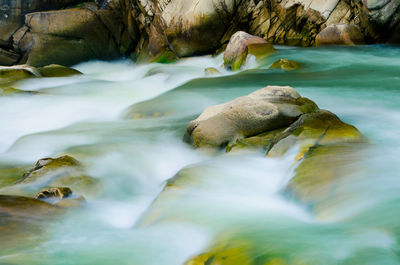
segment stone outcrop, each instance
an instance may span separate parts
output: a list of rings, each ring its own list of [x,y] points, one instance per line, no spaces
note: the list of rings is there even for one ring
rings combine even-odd
[[[56,63],[68,66],[80,62],[93,59],[101,59],[105,60],[124,57],[129,57],[140,62],[169,62],[181,57],[218,52],[224,49],[233,34],[238,31],[244,31],[261,38],[272,44],[279,44],[309,46],[315,45],[317,35],[334,24],[344,24],[358,27],[368,43],[379,42],[399,42],[399,4],[397,0],[331,0],[327,1],[313,0],[254,0],[244,1],[220,0],[115,0],[87,2],[68,0],[49,1],[45,0],[14,1],[2,0],[0,4],[0,64],[7,65],[26,63],[37,66]]]
[[[317,46],[332,45],[356,45],[365,43],[364,36],[361,32],[358,26],[345,24],[332,24],[320,32],[316,37],[316,42],[315,40]]]

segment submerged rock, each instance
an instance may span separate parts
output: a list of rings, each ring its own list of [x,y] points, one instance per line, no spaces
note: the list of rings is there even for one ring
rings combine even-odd
[[[246,59],[248,55],[254,55],[258,60],[269,55],[275,51],[272,45],[265,40],[259,37],[251,35],[243,31],[239,31],[232,35],[224,53],[224,63],[225,67],[234,71],[239,70]]]
[[[331,45],[356,45],[365,43],[364,39],[364,35],[363,35],[358,27],[354,25],[342,24],[334,24],[327,27],[319,33],[316,37],[316,46]]]
[[[270,66],[270,69],[280,69],[286,71],[291,71],[296,70],[300,68],[300,64],[298,62],[290,60],[284,59],[280,59],[276,61]]]
[[[232,101],[219,105],[209,107],[196,119],[190,122],[186,130],[185,139],[192,142],[195,147],[222,147],[238,139],[254,136],[261,133],[288,126],[304,113],[314,112],[318,110],[317,105],[309,99],[301,97],[294,89],[290,87],[269,86],[252,93],[246,96],[240,97]]]

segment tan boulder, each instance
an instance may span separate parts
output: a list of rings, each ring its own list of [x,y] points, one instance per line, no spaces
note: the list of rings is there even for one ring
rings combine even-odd
[[[209,107],[196,119],[190,122],[186,130],[185,139],[193,142],[194,147],[222,147],[238,139],[249,137],[268,131],[288,126],[304,113],[314,112],[319,109],[316,104],[307,98],[303,98],[291,87],[269,86],[256,91],[246,96],[240,97],[232,101],[218,105]]]
[[[356,45],[365,43],[363,35],[358,27],[354,25],[344,24],[334,24],[329,26],[324,29],[316,36],[316,40],[315,42],[316,46],[333,45]]]
[[[225,67],[234,71],[239,70],[245,61],[248,55],[253,55],[260,59],[269,55],[274,52],[274,47],[261,37],[254,36],[242,31],[239,31],[232,35],[224,53],[224,63]]]

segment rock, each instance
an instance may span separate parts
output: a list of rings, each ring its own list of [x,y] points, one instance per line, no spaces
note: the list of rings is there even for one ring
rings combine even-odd
[[[82,1],[77,0],[56,0],[52,1],[42,0],[4,0],[0,2],[1,7],[0,12],[0,46],[9,44],[9,40],[12,35],[17,29],[23,25],[23,16],[28,13],[34,12],[40,10],[47,10],[63,8],[69,5],[71,5]]]
[[[0,66],[9,66],[15,64],[19,60],[20,56],[20,55],[13,51],[2,49],[0,46]]]
[[[205,73],[207,76],[211,76],[220,75],[221,73],[220,71],[213,67],[209,67],[205,69]]]
[[[71,209],[72,208],[78,208],[85,204],[86,202],[85,198],[82,196],[81,196],[77,198],[67,198],[57,202],[54,205],[58,207]]]
[[[278,156],[284,154],[287,150],[295,145],[299,147],[300,151],[296,159],[301,159],[308,151],[310,147],[321,145],[327,145],[343,143],[356,143],[365,142],[365,139],[358,129],[353,126],[343,122],[334,114],[325,110],[320,110],[314,113],[308,113],[301,116],[297,121],[292,124],[284,131],[274,139],[273,143],[270,147],[268,153],[269,156]],[[292,144],[287,145],[288,141]]]
[[[300,68],[300,64],[298,62],[285,59],[280,59],[276,61],[270,66],[270,69],[281,69],[285,71],[291,71],[296,70]]]
[[[81,75],[83,74],[79,71],[72,68],[66,67],[61,65],[53,64],[52,65],[48,65],[43,67],[38,68],[38,70],[43,77],[66,77],[76,75]]]
[[[327,27],[318,34],[316,38],[316,46],[331,45],[353,45],[364,44],[364,37],[360,30],[357,26],[353,25],[343,24],[335,24]]]
[[[27,64],[35,66],[42,66],[52,64],[59,64],[69,66],[84,61],[92,59],[101,59],[106,60],[119,58],[120,54],[118,45],[106,25],[96,13],[97,9],[93,7],[87,6],[80,8],[74,8],[54,11],[40,12],[27,14],[25,18],[26,25],[29,29],[20,41],[19,49],[25,54]]]
[[[45,202],[27,197],[15,196],[0,195],[0,239],[0,255],[10,254],[11,253],[22,247],[34,247],[38,245],[43,238],[43,233],[50,222],[54,221],[64,213],[64,210]]]
[[[219,42],[226,32],[235,14],[236,6],[237,1],[229,0],[193,0],[189,1],[185,0],[172,0],[165,3],[161,11],[161,19],[165,22],[165,33],[169,42],[179,57],[190,56],[198,54],[212,53],[220,46]]]
[[[14,83],[21,80],[29,78],[36,78],[41,76],[39,72],[38,72],[36,68],[28,66],[29,65],[17,65],[15,66],[0,66],[0,89],[2,89],[2,93],[5,94],[8,92],[17,92],[13,86]]]
[[[259,37],[251,35],[242,31],[240,31],[233,34],[224,53],[224,63],[225,67],[234,71],[239,70],[249,54],[256,56],[259,59],[269,55],[274,52],[273,46],[263,39]]]
[[[302,161],[295,170],[295,175],[284,189],[284,193],[287,197],[291,198],[308,206],[319,219],[329,218],[331,214],[345,202],[344,198],[350,198],[355,193],[345,188],[347,186],[349,178],[353,173],[357,172],[356,164],[363,159],[365,150],[368,146],[363,143],[342,143],[323,145],[315,145],[309,148]]]
[[[66,187],[60,187],[52,188],[54,187],[49,187],[41,190],[37,195],[35,199],[44,200],[56,200],[60,201],[71,196],[72,195],[72,191],[70,188]]]
[[[288,126],[304,113],[314,112],[318,110],[317,105],[309,99],[301,97],[294,89],[290,87],[269,86],[252,93],[247,96],[240,97],[232,101],[219,105],[209,107],[196,119],[190,122],[186,130],[185,139],[193,142],[194,147],[222,147],[238,139],[254,136],[261,133]]]
[[[44,158],[37,161],[35,167],[25,172],[19,181],[14,185],[2,190],[3,193],[12,194],[31,195],[46,187],[61,187],[68,188],[73,191],[78,196],[82,195],[88,198],[91,198],[97,195],[101,190],[101,185],[99,180],[87,175],[86,174],[83,165],[78,161],[70,156],[67,155],[56,158]]]

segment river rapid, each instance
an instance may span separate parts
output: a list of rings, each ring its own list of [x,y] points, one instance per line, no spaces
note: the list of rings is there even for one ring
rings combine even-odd
[[[42,92],[36,95],[17,95],[0,97],[0,165],[33,165],[38,159],[66,154],[73,156],[85,165],[89,174],[101,180],[104,188],[100,196],[90,199],[83,208],[71,211],[59,221],[49,224],[44,234],[34,247],[23,247],[0,252],[0,264],[65,265],[69,264],[178,265],[204,250],[214,242],[228,237],[238,241],[237,246],[241,248],[244,241],[256,242],[252,259],[265,255],[283,257],[291,264],[323,265],[328,264],[359,265],[379,265],[400,264],[399,248],[400,228],[400,48],[389,46],[372,46],[317,48],[291,48],[278,46],[276,54],[260,62],[249,61],[245,69],[237,73],[226,72],[222,67],[222,57],[208,56],[184,59],[174,64],[159,64],[137,65],[129,61],[102,62],[96,61],[80,64],[74,67],[85,74],[81,76],[25,80],[18,84],[18,89]],[[327,109],[338,115],[342,120],[357,127],[369,140],[371,147],[363,151],[363,159],[350,162],[351,174],[337,183],[345,196],[340,196],[331,201],[323,215],[316,216],[308,206],[284,195],[282,190],[293,175],[296,150],[291,150],[283,158],[266,158],[263,152],[242,152],[234,153],[198,151],[182,141],[186,126],[208,106],[225,102],[249,93],[268,85],[290,85],[303,96],[314,100],[321,109]],[[184,168],[189,168],[189,180],[196,184],[186,189],[175,191],[184,199],[178,203],[165,205],[169,216],[148,222],[144,218],[151,212],[151,205],[163,189],[167,180]],[[298,61],[303,67],[291,72],[267,68],[280,57]],[[221,71],[221,76],[206,76],[203,70],[212,66]],[[133,119],[125,118],[132,107],[144,114]]]

